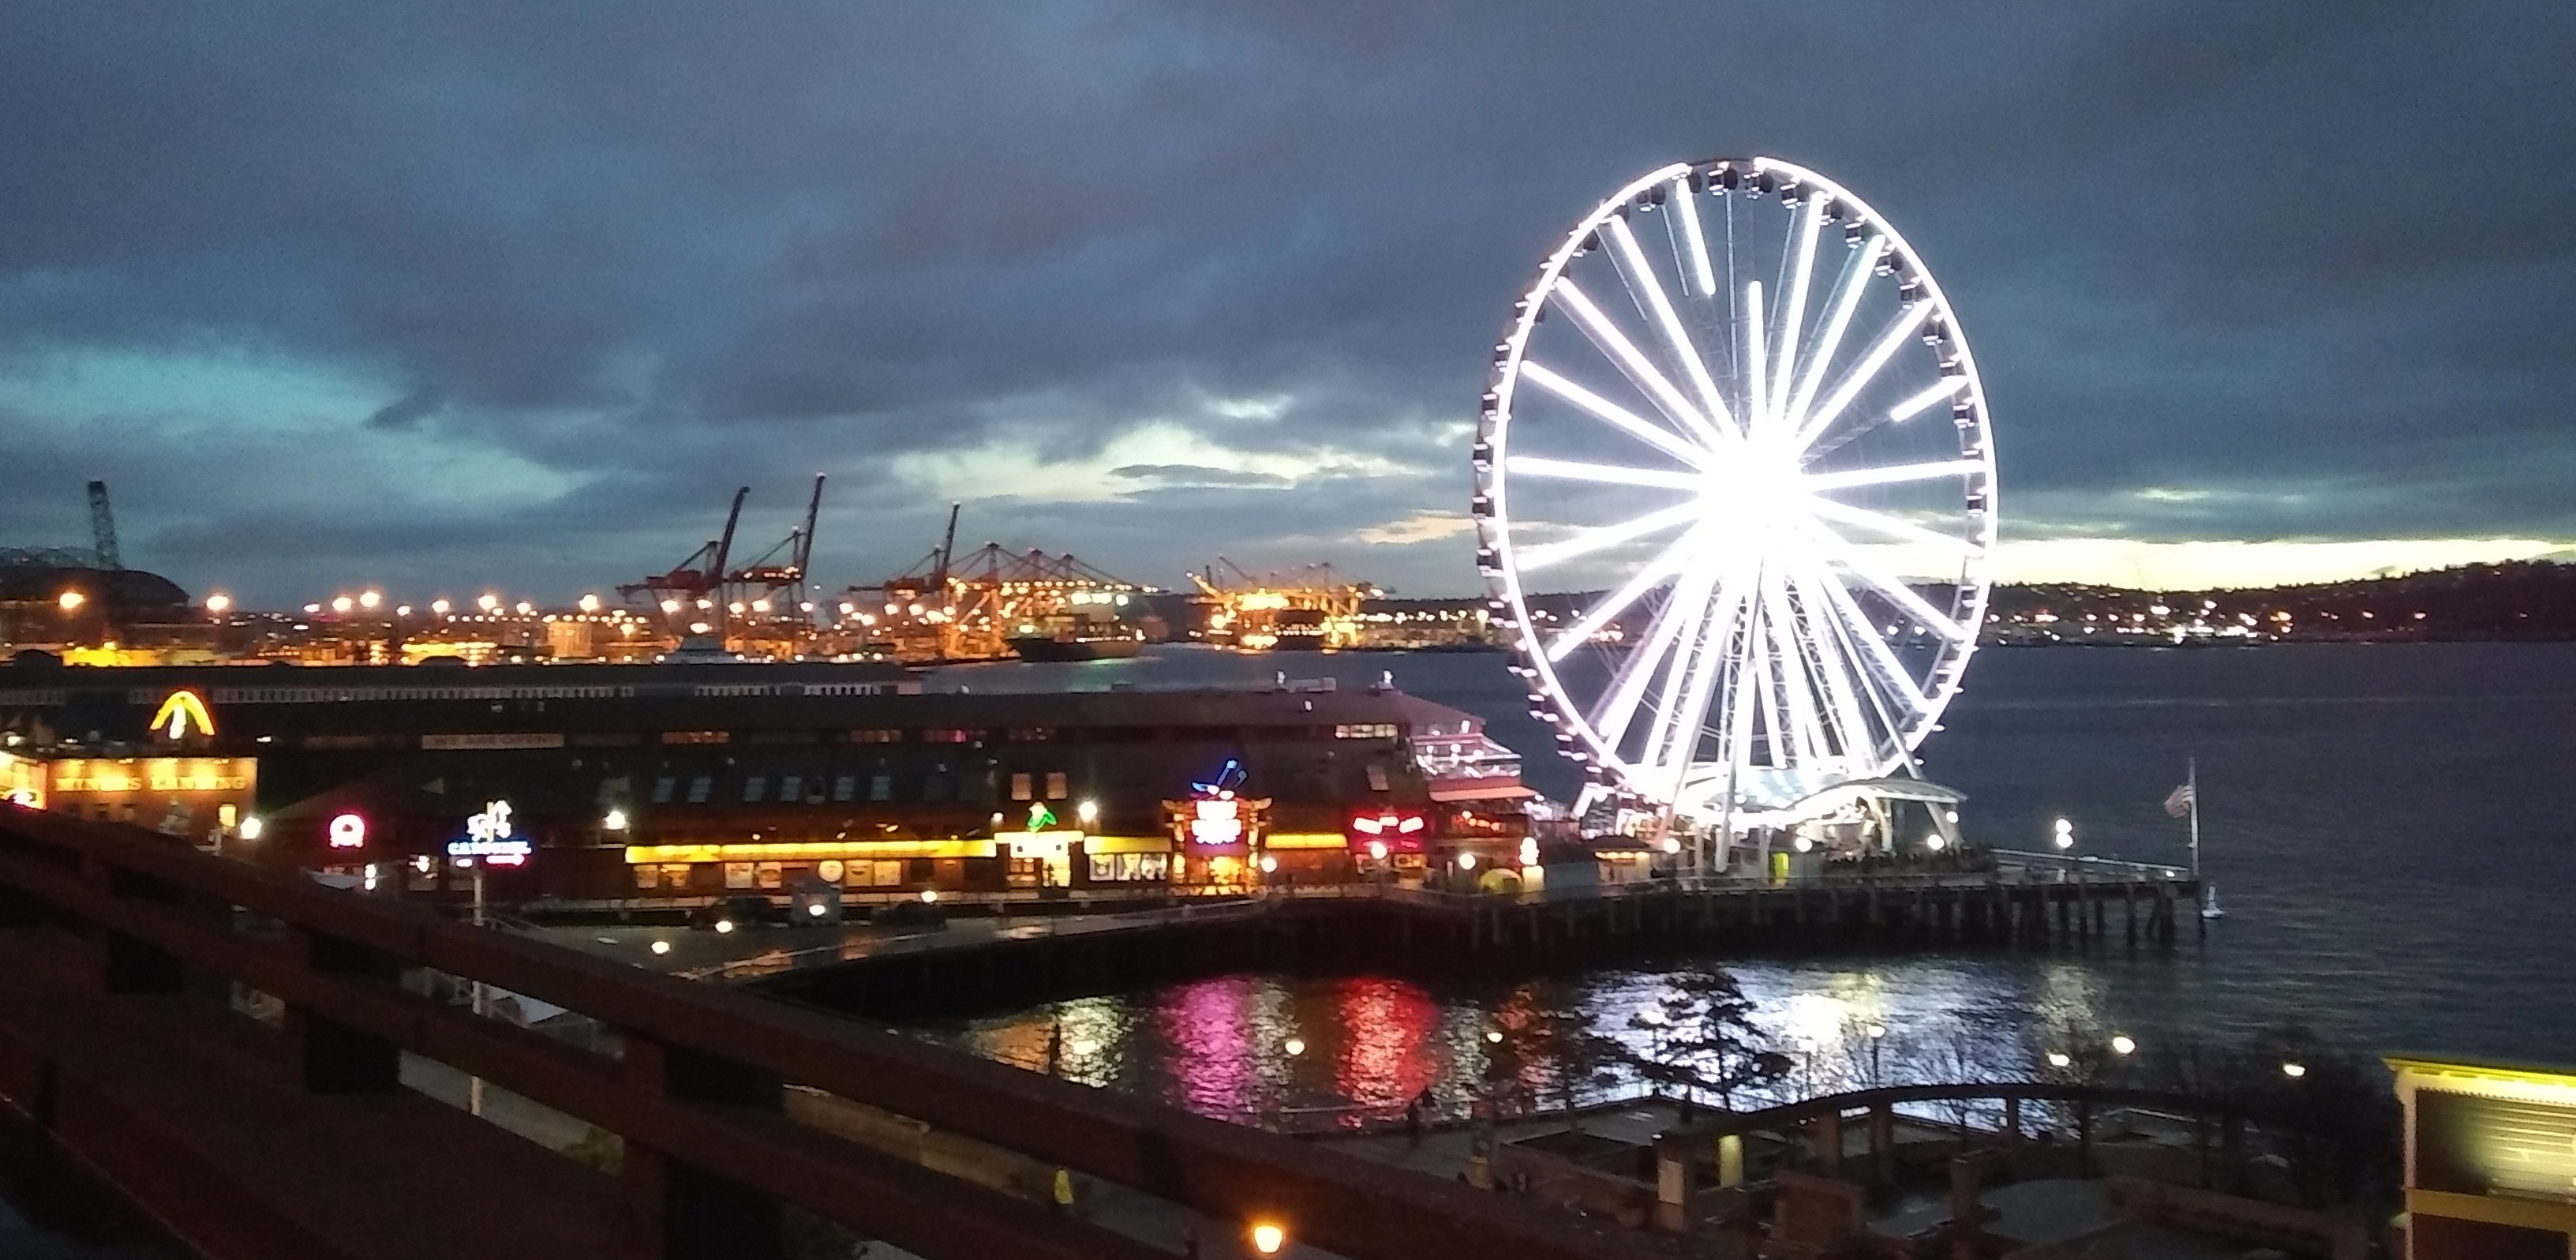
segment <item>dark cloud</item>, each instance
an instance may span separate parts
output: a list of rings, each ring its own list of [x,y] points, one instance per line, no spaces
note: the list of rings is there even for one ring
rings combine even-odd
[[[37,0],[0,11],[0,543],[63,542],[80,530],[78,481],[111,478],[137,560],[270,599],[353,581],[595,588],[673,562],[708,533],[734,485],[783,522],[816,469],[833,473],[820,558],[853,579],[909,561],[958,497],[984,529],[1146,577],[1235,552],[1342,562],[1414,591],[1472,587],[1463,540],[1381,530],[1464,501],[1463,440],[1495,330],[1552,238],[1619,179],[1671,158],[1774,151],[1836,174],[1894,217],[1944,281],[1987,374],[2012,519],[2033,534],[2283,538],[2576,533],[2564,480],[2576,457],[2576,81],[2576,8],[2550,3],[2338,4],[2330,10],[2207,2],[1955,10],[1899,2],[1525,6],[1460,3],[678,4],[177,6]],[[997,449],[1103,472],[1086,495],[974,478]],[[1195,434],[1196,444],[1130,451],[1145,431]]]

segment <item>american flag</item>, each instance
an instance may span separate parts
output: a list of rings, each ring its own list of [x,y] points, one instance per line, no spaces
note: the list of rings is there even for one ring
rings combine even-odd
[[[2188,782],[2176,787],[2163,803],[2164,810],[2172,817],[2177,819],[2185,817],[2196,803],[2196,794],[2194,785]]]

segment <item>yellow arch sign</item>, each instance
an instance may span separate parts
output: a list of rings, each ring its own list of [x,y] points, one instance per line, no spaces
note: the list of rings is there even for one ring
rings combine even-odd
[[[215,733],[215,727],[206,705],[195,692],[183,689],[173,693],[164,700],[149,723],[149,727],[174,740],[182,738],[192,726],[200,734],[210,736]]]

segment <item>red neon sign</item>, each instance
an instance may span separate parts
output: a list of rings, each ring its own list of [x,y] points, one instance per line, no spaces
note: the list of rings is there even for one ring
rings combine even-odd
[[[366,841],[367,827],[363,818],[353,813],[343,813],[332,818],[328,825],[328,840],[330,847],[337,849],[351,849],[362,848]]]
[[[1419,811],[1385,809],[1376,812],[1357,815],[1350,820],[1348,833],[1355,843],[1364,845],[1375,855],[1380,847],[1419,852],[1429,828],[1429,819]]]

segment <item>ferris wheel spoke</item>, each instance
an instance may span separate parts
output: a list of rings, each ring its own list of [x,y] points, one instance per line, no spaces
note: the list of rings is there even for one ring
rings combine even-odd
[[[1693,759],[1705,728],[1706,715],[1719,681],[1733,662],[1732,623],[1748,600],[1722,588],[1717,595],[1717,608],[1704,610],[1699,633],[1688,637],[1698,640],[1698,651],[1681,653],[1666,679],[1654,727],[1646,750],[1651,764],[1661,772],[1679,776]],[[1709,633],[1709,627],[1718,627],[1714,636]]]
[[[1746,382],[1746,407],[1750,432],[1759,433],[1773,427],[1773,412],[1769,405],[1766,384],[1765,324],[1761,282],[1754,280],[1745,285],[1745,312],[1742,322],[1744,343],[1743,366]]]
[[[1667,415],[1714,448],[1726,442],[1707,416],[1703,415],[1572,280],[1561,278],[1551,291],[1551,296],[1569,310],[1597,348],[1613,360],[1636,386],[1654,400]]]
[[[1885,425],[1903,422],[1955,396],[1960,388],[1968,382],[1966,377],[1944,377],[1939,382],[1892,408],[1880,417],[1848,426],[1836,433],[1830,441],[1819,441],[1809,446],[1802,454],[1805,461],[1812,464],[1853,441]]]
[[[1802,500],[1802,506],[1816,517],[1828,519],[1917,545],[1964,557],[1980,555],[1983,550],[1976,542],[1935,531],[1878,511],[1857,507],[1819,496],[1811,495]]]
[[[1830,557],[1832,564],[1862,581],[1894,605],[1909,618],[1954,643],[1965,642],[1973,638],[1973,628],[1960,626],[1949,614],[1936,608],[1896,576],[1867,563],[1856,550],[1847,548]]]
[[[1901,660],[1887,643],[1879,628],[1860,608],[1839,573],[1826,568],[1821,584],[1827,596],[1827,602],[1847,639],[1858,644],[1877,668],[1876,675],[1879,685],[1905,704],[1909,715],[1929,709],[1930,703]]]
[[[1784,578],[1784,583],[1797,600],[1802,621],[1808,630],[1802,640],[1811,646],[1814,666],[1842,754],[1849,760],[1875,750],[1877,741],[1860,704],[1857,686],[1866,687],[1866,680],[1854,677],[1857,664],[1846,656],[1835,630],[1831,610],[1821,606],[1824,598],[1812,587],[1817,580],[1809,566],[1800,565]]]
[[[1561,661],[1577,646],[1591,639],[1646,594],[1685,569],[1691,556],[1691,547],[1698,535],[1695,530],[1669,546],[1601,602],[1589,609],[1545,647],[1545,652],[1550,661]]]
[[[1773,339],[1776,346],[1776,359],[1768,374],[1775,400],[1774,421],[1788,414],[1786,408],[1792,389],[1797,346],[1802,334],[1814,253],[1821,230],[1826,197],[1818,194],[1807,199],[1801,215],[1785,301],[1781,309],[1779,328]]]
[[[1632,289],[1639,290],[1651,315],[1663,333],[1674,358],[1680,362],[1708,416],[1722,428],[1739,429],[1719,393],[1702,356],[1679,317],[1660,280],[1623,217],[1613,216],[1605,223],[1614,246],[1627,269]]]
[[[1692,568],[1657,612],[1639,646],[1631,651],[1615,672],[1601,707],[1586,716],[1606,749],[1615,753],[1644,695],[1675,644],[1686,640],[1685,626],[1695,626],[1722,577],[1722,567],[1713,556],[1707,562]]]
[[[1801,482],[1802,488],[1812,494],[1844,489],[1975,475],[1986,470],[1982,460],[1961,459],[1805,474]]]
[[[1779,566],[1765,565],[1759,594],[1765,609],[1763,620],[1771,659],[1778,676],[1776,689],[1779,711],[1799,760],[1810,761],[1820,758],[1825,742],[1818,727],[1823,717],[1812,688],[1807,657],[1797,644],[1794,610],[1788,599]]]
[[[1870,744],[1869,753],[1875,758],[1879,745],[1873,730],[1885,730],[1892,747],[1903,748],[1905,725],[1889,709],[1890,701],[1905,704],[1908,716],[1925,711],[1929,703],[1911,683],[1911,677],[1870,627],[1842,616],[1838,600],[1847,603],[1848,595],[1837,577],[1828,570],[1810,567],[1809,580],[1824,602],[1822,642],[1834,657],[1835,673],[1868,704],[1868,714],[1876,717],[1878,725],[1872,729],[1863,716],[1858,722]],[[1867,633],[1879,651],[1866,658],[1856,636]],[[1874,674],[1870,666],[1872,659],[1880,666],[1881,674]]]
[[[1932,312],[1933,304],[1928,301],[1916,301],[1890,322],[1855,366],[1818,406],[1813,414],[1801,420],[1794,448],[1803,450],[1828,428],[1917,331]]]
[[[1660,469],[1515,455],[1508,458],[1505,465],[1511,474],[1531,477],[1591,482],[1635,487],[1642,486],[1697,492],[1706,488],[1706,479],[1698,474]]]
[[[1515,557],[1518,567],[1525,571],[1541,569],[1628,542],[1667,529],[1689,524],[1703,515],[1706,509],[1696,500],[1675,505],[1616,524],[1588,529],[1568,538],[1519,550]]]
[[[1803,415],[1830,368],[1880,258],[1892,247],[1884,236],[1873,234],[1862,247],[1850,251],[1828,306],[1828,317],[1814,349],[1800,366],[1798,382],[1783,413],[1791,418]]]
[[[1537,362],[1525,358],[1521,366],[1522,377],[1630,435],[1695,468],[1707,466],[1710,456],[1708,451],[1685,442],[1670,430],[1649,422],[1645,419]]]
[[[1698,292],[1703,297],[1715,296],[1717,283],[1698,210],[1698,199],[1692,196],[1686,179],[1675,179],[1670,204],[1683,224],[1687,250]]]

